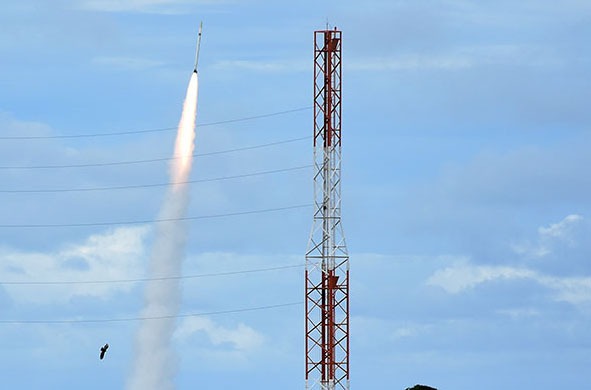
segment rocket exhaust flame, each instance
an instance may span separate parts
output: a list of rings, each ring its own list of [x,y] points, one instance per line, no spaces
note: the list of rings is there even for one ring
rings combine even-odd
[[[194,150],[195,128],[195,123],[197,103],[198,77],[196,73],[192,73],[184,103],[182,116],[179,124],[175,147],[174,155],[175,159],[172,164],[171,169],[171,178],[173,182],[177,183],[181,181],[187,181],[188,179],[192,163],[192,155]],[[174,187],[178,188],[179,184]],[[195,91],[195,93],[190,92]]]
[[[185,253],[187,233],[186,221],[178,220],[186,215],[189,197],[187,182],[191,169],[195,135],[195,125],[198,89],[198,74],[193,72],[188,86],[175,144],[174,157],[170,170],[171,183],[160,211],[160,219],[168,219],[168,221],[156,223],[155,235],[149,267],[149,275],[155,277],[170,277],[181,273],[182,259]],[[176,371],[176,358],[171,344],[176,321],[174,317],[178,314],[181,297],[179,279],[152,281],[146,284],[143,316],[170,316],[170,318],[152,321],[143,321],[136,336],[135,355],[127,388],[131,390],[174,390],[174,378]]]

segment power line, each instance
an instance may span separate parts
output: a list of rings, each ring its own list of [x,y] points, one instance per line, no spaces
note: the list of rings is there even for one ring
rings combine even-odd
[[[103,191],[108,190],[119,190],[128,189],[147,188],[160,187],[178,184],[189,184],[227,180],[257,176],[294,171],[312,167],[314,165],[305,165],[295,167],[244,174],[204,179],[192,180],[188,181],[163,183],[131,185],[122,186],[100,187],[74,188],[42,189],[18,190],[0,190],[0,193],[50,193],[73,192]]]
[[[0,170],[19,169],[50,169],[73,168],[99,167],[106,166],[128,165],[137,164],[158,162],[175,160],[182,157],[167,157],[165,158],[159,158],[139,160],[134,160],[111,162],[61,165],[50,165],[28,166],[0,166]],[[222,154],[240,151],[250,150],[290,143],[312,138],[310,135],[305,137],[302,137],[251,146],[211,152],[193,154],[192,157],[199,157]]]
[[[182,275],[166,277],[144,278],[128,279],[106,280],[80,281],[7,281],[0,282],[1,285],[68,285],[91,284],[106,284],[129,283],[158,281],[177,280],[200,278],[235,275],[254,273],[288,269],[299,268],[305,266],[305,264],[298,264],[296,265],[292,265],[271,267],[247,270],[222,272],[214,273],[190,275]]]
[[[254,116],[240,118],[213,122],[202,124],[197,124],[196,127],[202,127],[211,126],[230,123],[266,118],[281,115],[298,112],[307,110],[311,110],[314,106],[305,106],[307,107],[302,107],[288,110],[271,113],[258,115]]]
[[[178,127],[165,127],[167,128],[162,128],[139,130],[133,130],[117,132],[80,134],[43,136],[1,136],[0,140],[29,140],[52,139],[63,139],[95,137],[121,136],[126,135],[150,133],[177,130]],[[298,108],[259,115],[232,119],[206,123],[196,125],[196,127],[204,127],[217,125],[265,118],[303,111],[312,109],[312,106],[307,106]]]
[[[289,210],[308,207],[312,207],[312,204],[302,204],[300,205],[289,206],[276,208],[263,209],[230,213],[198,216],[193,216],[178,218],[155,219],[151,220],[140,220],[126,221],[104,222],[75,223],[53,224],[0,224],[0,228],[48,228],[71,227],[82,227],[99,226],[122,225],[143,224],[187,220],[192,220],[209,219],[233,216],[256,214]]]
[[[279,304],[222,311],[217,311],[197,313],[188,313],[173,315],[138,317],[116,318],[92,319],[79,319],[43,320],[0,320],[0,324],[61,324],[84,323],[93,323],[126,322],[150,320],[155,320],[192,317],[238,313],[264,310],[280,308],[291,306],[302,305],[302,301],[294,302]]]

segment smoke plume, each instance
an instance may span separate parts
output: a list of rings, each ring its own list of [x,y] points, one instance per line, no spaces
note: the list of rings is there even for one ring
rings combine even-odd
[[[149,273],[150,277],[166,277],[179,275],[185,251],[187,232],[186,221],[178,220],[186,215],[189,198],[187,183],[191,168],[195,134],[195,125],[198,89],[198,80],[197,73],[193,73],[188,86],[175,144],[174,157],[170,172],[171,183],[159,214],[159,220],[167,220],[156,223],[154,244],[150,258]],[[181,298],[179,279],[167,279],[146,283],[143,317],[154,317],[169,316],[169,319],[143,320],[136,336],[135,356],[127,388],[131,390],[165,390],[174,389],[174,378],[176,371],[177,359],[171,344]]]

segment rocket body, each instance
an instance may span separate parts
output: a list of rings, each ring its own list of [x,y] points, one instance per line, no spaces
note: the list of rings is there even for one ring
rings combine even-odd
[[[199,27],[197,44],[196,51],[195,64],[194,68],[194,72],[197,73],[197,71],[199,55],[200,46],[202,33],[202,27],[203,23],[201,21]]]

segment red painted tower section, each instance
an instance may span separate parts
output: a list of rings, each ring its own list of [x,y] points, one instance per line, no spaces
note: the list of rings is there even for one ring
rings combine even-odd
[[[349,389],[349,259],[341,222],[341,116],[342,112],[341,97],[342,88],[341,83],[342,64],[341,57],[341,31],[335,29],[314,32],[314,164],[315,168],[314,183],[314,220],[306,257],[306,298],[305,302],[306,318],[306,389]]]

